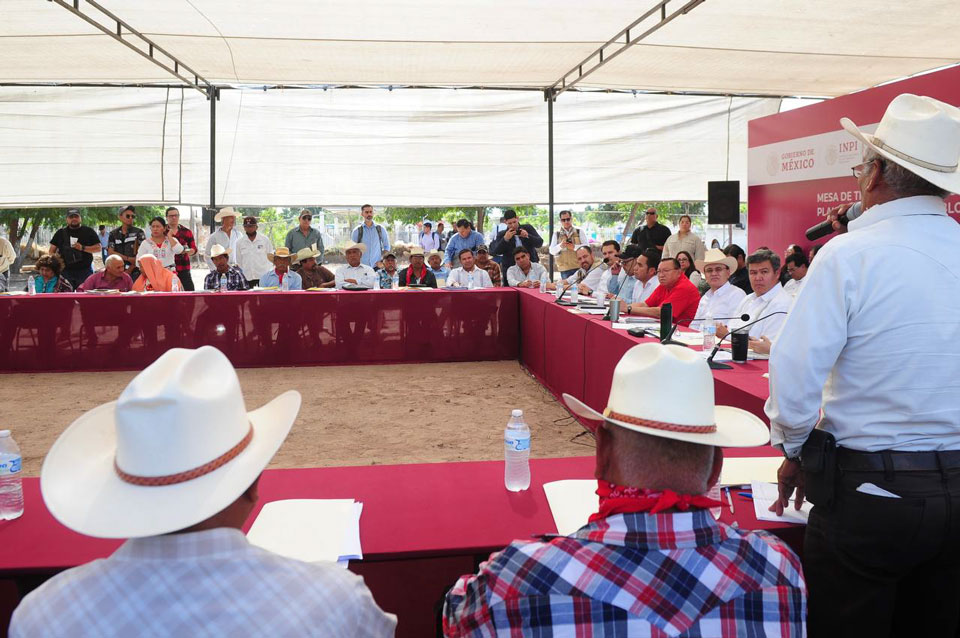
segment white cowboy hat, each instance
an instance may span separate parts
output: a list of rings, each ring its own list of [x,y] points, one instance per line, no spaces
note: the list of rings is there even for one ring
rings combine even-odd
[[[309,258],[315,258],[320,255],[320,251],[317,249],[316,244],[311,244],[311,246],[300,249],[295,255],[293,259],[293,264]]]
[[[41,491],[46,505],[55,518],[69,528],[85,535],[106,538],[131,538],[158,535],[184,529],[209,518],[231,504],[254,482],[284,441],[300,409],[300,393],[288,390],[257,410],[247,413],[236,371],[223,353],[208,345],[195,350],[171,349],[136,376],[116,401],[104,404],[82,415],[61,434],[45,458],[41,472]]]
[[[703,272],[704,266],[716,264],[722,264],[727,266],[731,274],[737,270],[737,260],[733,257],[725,255],[723,251],[719,249],[711,248],[705,252],[704,259],[695,261],[695,266],[698,271]]]
[[[865,134],[848,118],[843,118],[839,121],[845,130],[886,159],[899,165],[937,186],[952,193],[960,193],[960,173],[957,168],[960,157],[960,109],[933,98],[906,93],[898,96],[891,101],[873,135]]]
[[[357,249],[361,251],[361,253],[365,252],[366,247],[365,244],[359,242],[355,242],[348,245],[345,249],[345,251],[353,249]]]
[[[420,245],[411,247],[409,252],[409,256],[417,255],[424,256],[424,250]]]
[[[217,212],[214,219],[215,222],[222,222],[223,218],[228,217],[232,217],[236,218],[238,215],[232,207],[224,207]]]
[[[444,257],[444,253],[442,251],[436,250],[431,250],[426,256],[428,259],[433,256],[438,256],[442,258]]]
[[[701,353],[680,346],[645,343],[630,348],[619,361],[615,369],[606,409],[601,414],[568,394],[563,394],[564,403],[576,414],[584,419],[611,422],[619,426],[649,435],[705,445],[724,447],[752,447],[766,444],[769,439],[769,430],[762,420],[747,411],[734,407],[714,405],[714,378]]]
[[[229,255],[231,251],[229,247],[224,247],[218,244],[214,244],[214,246],[212,247],[210,255],[211,259],[215,257]]]

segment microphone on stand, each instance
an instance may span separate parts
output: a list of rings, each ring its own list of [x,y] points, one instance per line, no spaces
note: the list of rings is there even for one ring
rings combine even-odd
[[[827,220],[809,228],[805,232],[806,238],[810,241],[815,241],[834,232],[833,226],[831,221]],[[851,206],[844,214],[840,215],[836,220],[846,227],[850,219],[854,219],[860,215],[862,211],[862,205],[859,200]]]
[[[563,301],[563,298],[566,293],[573,285],[577,285],[585,279],[591,272],[597,268],[602,268],[606,269],[607,267],[608,258],[604,258],[602,262],[596,264],[587,271],[580,274],[574,282],[569,282],[564,288],[561,293],[557,298],[555,303],[560,305],[573,306],[578,305],[571,302],[567,302]]]
[[[611,314],[614,304],[618,304],[617,314],[619,315],[619,306],[620,300],[616,297],[622,288],[622,286],[631,275],[626,273],[624,269],[625,276],[621,282],[617,274],[618,282],[615,293],[611,293],[615,296],[610,302],[607,313],[603,318],[604,321],[611,321],[613,317]],[[621,269],[623,269],[622,262],[621,260]]]
[[[679,320],[673,321],[666,340],[671,340],[670,343],[677,345],[682,345],[686,346],[686,344],[673,341],[671,339],[673,335],[679,326]],[[726,320],[739,319],[744,322],[749,321],[751,315],[744,313],[738,316],[728,317],[717,317],[713,318],[715,321],[720,320]],[[701,321],[707,318],[705,317],[698,318],[691,319],[691,325],[696,321]]]
[[[710,369],[716,370],[721,369],[732,369],[732,366],[714,361],[715,356],[719,350],[723,340],[735,332],[740,333],[744,328],[748,328],[753,325],[770,317],[782,314],[788,314],[788,311],[777,311],[764,316],[756,320],[739,327],[734,330],[731,330],[719,340],[706,360]]]

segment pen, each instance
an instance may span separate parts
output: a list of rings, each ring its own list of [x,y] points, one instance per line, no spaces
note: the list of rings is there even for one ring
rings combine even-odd
[[[751,492],[737,492],[738,496],[739,496],[751,499],[753,498],[753,496]]]
[[[726,490],[728,502],[729,510],[731,514],[734,514],[734,507],[732,498],[729,486]]]

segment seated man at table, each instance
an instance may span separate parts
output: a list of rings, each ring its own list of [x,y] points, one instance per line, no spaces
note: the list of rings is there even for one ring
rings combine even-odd
[[[508,269],[507,274],[507,284],[511,287],[538,288],[541,281],[547,281],[549,278],[545,268],[538,262],[531,262],[529,251],[525,246],[518,246],[513,253],[515,264]]]
[[[502,272],[500,264],[490,258],[488,246],[484,245],[477,246],[475,259],[476,265],[480,268],[486,270],[490,276],[493,287],[500,287],[502,284]]]
[[[575,272],[566,279],[566,283],[578,286],[578,293],[585,295],[592,296],[599,285],[600,280],[604,271],[595,261],[592,248],[588,245],[581,245],[575,250],[576,257],[580,266]]]
[[[27,596],[15,611],[10,628],[10,636],[280,636],[335,635],[393,637],[397,619],[379,609],[361,578],[332,564],[301,562],[252,546],[240,529],[258,504],[259,477],[288,434],[301,405],[300,393],[288,391],[248,414],[236,372],[224,354],[209,345],[196,350],[170,349],[131,381],[115,403],[100,405],[72,422],[49,452],[42,467],[41,482],[44,503],[58,521],[78,533],[94,537],[129,539],[110,556],[58,574]]]
[[[371,289],[375,287],[378,281],[376,272],[368,265],[361,263],[363,252],[366,248],[365,244],[355,242],[347,247],[345,254],[347,264],[340,267],[335,273],[335,285],[336,289],[342,289],[345,283],[357,286],[363,286]]]
[[[601,255],[608,267],[602,273],[597,288],[605,293],[608,299],[613,292],[621,287],[623,282],[629,276],[624,270],[620,261],[620,244],[615,240],[606,240],[601,245]]]
[[[260,275],[259,284],[261,288],[275,287],[283,289],[286,284],[286,290],[302,290],[302,279],[299,274],[290,270],[293,255],[287,247],[283,246],[276,249],[272,257],[273,264],[273,268]]]
[[[412,248],[410,252],[410,262],[409,266],[399,272],[399,284],[401,287],[413,285],[427,286],[433,288],[437,288],[437,282],[434,275],[424,262],[424,251],[422,247],[417,246]]]
[[[129,275],[124,272],[125,264],[121,256],[115,254],[106,256],[103,270],[98,271],[91,275],[76,289],[81,292],[112,289],[127,292],[133,288],[133,282]]]
[[[204,290],[221,290],[224,276],[226,278],[226,285],[224,291],[248,290],[248,284],[246,276],[238,265],[230,265],[229,260],[230,249],[216,244],[211,249],[210,257],[215,269],[204,278]]]
[[[687,327],[694,318],[700,299],[699,289],[683,274],[678,261],[674,258],[665,258],[660,261],[657,271],[659,285],[646,301],[627,304],[625,312],[629,315],[634,315],[659,318],[662,304],[672,303],[673,321]],[[646,257],[646,252],[641,258]]]
[[[721,249],[711,249],[705,252],[704,259],[696,262],[697,270],[703,273],[709,288],[702,296],[695,315],[699,319],[690,324],[691,329],[700,331],[704,328],[702,320],[711,315],[720,324],[728,327],[730,320],[725,317],[734,317],[737,307],[746,295],[742,290],[728,281],[737,266],[735,258],[725,255]]]
[[[450,638],[465,636],[803,636],[807,595],[799,559],[783,541],[767,533],[746,531],[717,522],[709,510],[720,503],[704,495],[719,479],[724,447],[753,447],[768,442],[767,425],[746,410],[714,405],[714,380],[701,354],[682,347],[647,343],[631,347],[616,366],[605,412],[599,413],[568,394],[562,396],[572,411],[588,422],[595,436],[599,507],[586,524],[569,536],[547,536],[539,541],[515,541],[480,565],[479,574],[462,577],[447,594],[443,614],[443,633]]]
[[[317,263],[317,258],[321,253],[313,243],[311,246],[300,249],[296,254],[293,261],[294,265],[300,267],[297,271],[302,280],[302,286],[304,290],[312,288],[333,288],[335,284],[335,275],[327,268]]]
[[[460,262],[460,266],[452,270],[447,281],[448,286],[472,289],[493,287],[488,272],[476,267],[473,251],[468,248],[464,248],[459,252],[458,257]]]
[[[778,337],[794,299],[784,292],[779,280],[780,259],[778,255],[769,250],[761,249],[748,256],[747,263],[749,282],[753,292],[745,296],[732,315],[737,316],[745,314],[750,316],[746,322],[738,318],[730,321],[729,328],[718,324],[717,335],[718,340],[747,323],[767,317],[749,327],[749,336],[751,340],[751,348],[758,352],[768,353],[770,345]]]
[[[392,251],[388,251],[383,254],[381,261],[384,267],[376,271],[379,279],[379,287],[382,289],[389,289],[393,288],[394,275],[398,276],[396,255]],[[398,287],[400,285],[398,280]]]
[[[440,251],[431,251],[427,257],[428,266],[431,272],[438,281],[439,286],[439,280],[446,280],[449,275],[450,270],[443,265],[443,253]]]

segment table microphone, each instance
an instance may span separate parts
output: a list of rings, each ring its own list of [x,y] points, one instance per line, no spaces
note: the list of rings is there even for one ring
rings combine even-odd
[[[672,323],[671,328],[667,336],[664,340],[664,343],[668,341],[676,345],[682,345],[686,346],[686,344],[672,341],[672,337],[679,326],[680,320],[674,320]],[[749,321],[750,315],[746,313],[741,314],[741,315],[733,317],[717,317],[713,318],[715,321],[720,320],[726,320],[739,319],[744,322]],[[706,317],[699,318],[695,318],[690,322],[691,324],[696,321],[702,321],[706,319]]]
[[[815,241],[834,232],[833,226],[831,221],[827,220],[807,229],[805,234],[808,241]],[[840,215],[837,219],[843,226],[847,226],[849,220],[858,217],[862,211],[862,205],[860,200],[851,206],[844,214]]]
[[[597,264],[592,267],[574,282],[569,282],[564,288],[561,293],[557,298],[555,303],[562,305],[575,306],[576,304],[569,302],[564,302],[563,298],[567,291],[574,285],[576,285],[583,281],[592,271],[599,267],[606,269],[608,266],[608,258],[604,258],[603,261]]]
[[[619,279],[619,274],[617,275],[618,281],[615,293],[612,293],[615,299],[622,288],[622,286],[631,275],[628,274],[624,271],[625,276],[621,282]],[[603,318],[604,321],[610,321],[612,318],[610,313],[610,309],[608,307],[608,312]],[[608,258],[605,258],[605,263]],[[613,299],[610,300],[612,303]],[[622,269],[622,263],[621,266]]]
[[[764,316],[756,320],[739,327],[734,330],[731,330],[719,340],[706,360],[710,369],[716,370],[721,369],[732,369],[732,366],[714,361],[714,358],[720,348],[722,341],[734,332],[738,332],[770,317],[782,314],[788,314],[788,311],[777,311]],[[745,314],[744,316],[750,317]]]

